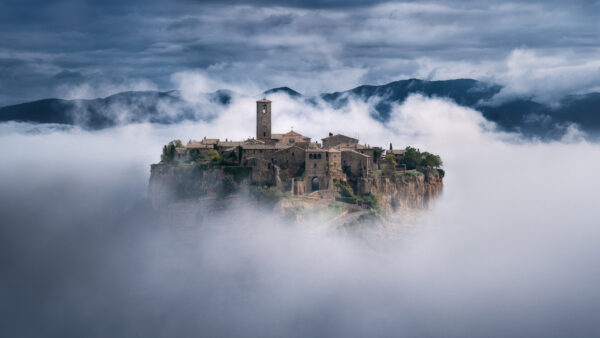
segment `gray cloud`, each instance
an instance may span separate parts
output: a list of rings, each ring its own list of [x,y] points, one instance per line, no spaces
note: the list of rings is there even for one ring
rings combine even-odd
[[[158,1],[138,1],[130,2],[56,1],[6,1],[0,4],[0,38],[3,42],[0,52],[0,105],[49,96],[62,96],[65,85],[99,81],[121,87],[131,78],[147,81],[162,89],[172,89],[171,74],[190,70],[205,71],[212,77],[230,81],[252,81],[262,89],[285,85],[307,93],[342,90],[365,83],[378,84],[409,77],[436,79],[470,77],[513,86],[516,79],[527,82],[527,72],[523,69],[519,77],[507,70],[514,50],[525,50],[538,57],[552,56],[565,59],[560,68],[550,64],[542,70],[552,74],[554,70],[589,65],[583,73],[598,72],[595,63],[599,43],[596,22],[600,8],[595,2],[516,2],[507,4],[500,1],[468,2],[436,1],[425,3],[419,2],[295,1],[283,2],[259,1],[253,2],[181,1],[165,3]],[[598,79],[578,82],[577,73],[568,86],[558,85],[556,92],[564,93],[585,91],[600,86]],[[538,95],[540,90],[531,83],[526,83],[523,90],[509,90],[512,94]],[[65,72],[80,73],[84,78],[65,78]],[[560,83],[562,74],[544,81]]]

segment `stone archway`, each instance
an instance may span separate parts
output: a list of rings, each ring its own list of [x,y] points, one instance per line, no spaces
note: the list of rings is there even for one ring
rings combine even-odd
[[[313,177],[311,181],[311,191],[315,191],[320,190],[320,181],[319,177]]]

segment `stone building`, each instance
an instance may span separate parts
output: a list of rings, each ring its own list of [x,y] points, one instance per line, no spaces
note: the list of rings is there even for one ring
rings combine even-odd
[[[272,161],[274,153],[278,150],[274,145],[268,144],[246,144],[242,145],[240,161],[244,166],[245,161],[250,158],[258,158],[269,161]]]
[[[388,150],[386,151],[386,155],[391,154],[394,158],[396,162],[397,163],[401,163],[403,159],[405,152],[405,150],[403,149],[391,149],[393,150]]]
[[[358,177],[365,177],[369,175],[373,169],[373,165],[372,158],[369,156],[358,152],[354,150],[342,150],[342,165],[346,172],[350,172],[353,176]]]
[[[322,139],[322,146],[324,149],[328,149],[342,144],[347,144],[349,145],[358,144],[358,139],[339,134],[334,135],[330,132],[328,137]]]
[[[272,134],[273,140],[276,140],[276,144],[280,146],[291,146],[295,145],[304,148],[308,148],[308,144],[310,143],[311,139],[296,132],[293,130],[289,132],[284,134]]]
[[[293,130],[280,134],[271,132],[271,101],[264,98],[257,101],[256,112],[256,137],[241,141],[210,139],[205,138],[200,141],[190,141],[185,148],[177,154],[178,158],[190,158],[189,153],[195,154],[199,151],[206,151],[217,150],[221,156],[223,165],[238,165],[252,168],[251,180],[263,184],[281,184],[292,193],[297,194],[309,193],[320,190],[333,190],[335,182],[344,182],[350,180],[367,179],[372,175],[376,165],[380,168],[375,158],[375,148],[360,144],[358,139],[339,134],[334,135],[330,133],[328,137],[322,138],[322,144],[311,142],[311,138]],[[395,156],[403,156],[403,151],[388,151]]]
[[[271,142],[271,101],[264,98],[257,101],[257,135],[257,139],[267,142]]]
[[[273,164],[279,166],[283,174],[288,177],[295,177],[299,174],[303,174],[305,162],[306,152],[303,148],[296,146],[291,146],[286,148],[278,150],[272,156],[273,160]]]

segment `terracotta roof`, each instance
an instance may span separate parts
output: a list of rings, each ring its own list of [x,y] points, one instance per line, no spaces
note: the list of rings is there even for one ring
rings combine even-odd
[[[279,149],[274,146],[274,145],[256,144],[245,144],[241,146],[244,149],[263,149],[272,150]]]
[[[284,134],[271,134],[271,138],[274,139],[282,139]]]
[[[330,138],[339,137],[339,136],[351,139],[356,141],[357,143],[358,141],[358,139],[350,137],[345,135],[339,134],[334,134],[336,135],[332,135],[324,138],[321,140],[326,140]]]
[[[292,130],[288,132],[283,134],[283,135],[288,136],[304,136]]]
[[[310,148],[305,151],[310,152],[319,152],[323,153],[327,152],[327,150],[319,148]]]
[[[241,141],[228,141],[226,142],[221,142],[218,144],[222,147],[233,147],[238,146],[243,144],[243,142]]]
[[[254,139],[248,139],[242,142],[243,145],[252,144],[264,144],[266,143],[260,140]]]
[[[388,150],[387,149],[386,154],[403,154],[405,153],[405,149],[393,149],[392,150]]]
[[[209,145],[215,144],[219,142],[219,139],[210,139],[204,138],[201,142],[201,143],[206,144],[211,144]]]
[[[271,101],[265,98],[261,98],[263,99],[257,100],[257,102],[263,102],[268,103],[266,102],[271,102]]]
[[[351,153],[355,154],[359,156],[366,157],[370,158],[370,156],[365,154],[360,153],[354,150],[348,149],[344,149],[343,148],[342,153]]]
[[[213,149],[213,146],[211,145],[201,144],[203,143],[191,141],[186,145],[186,148],[191,149]]]

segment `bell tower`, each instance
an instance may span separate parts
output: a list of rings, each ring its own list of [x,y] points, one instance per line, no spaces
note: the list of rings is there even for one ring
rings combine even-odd
[[[270,141],[271,139],[271,101],[264,98],[257,101],[257,140]]]

